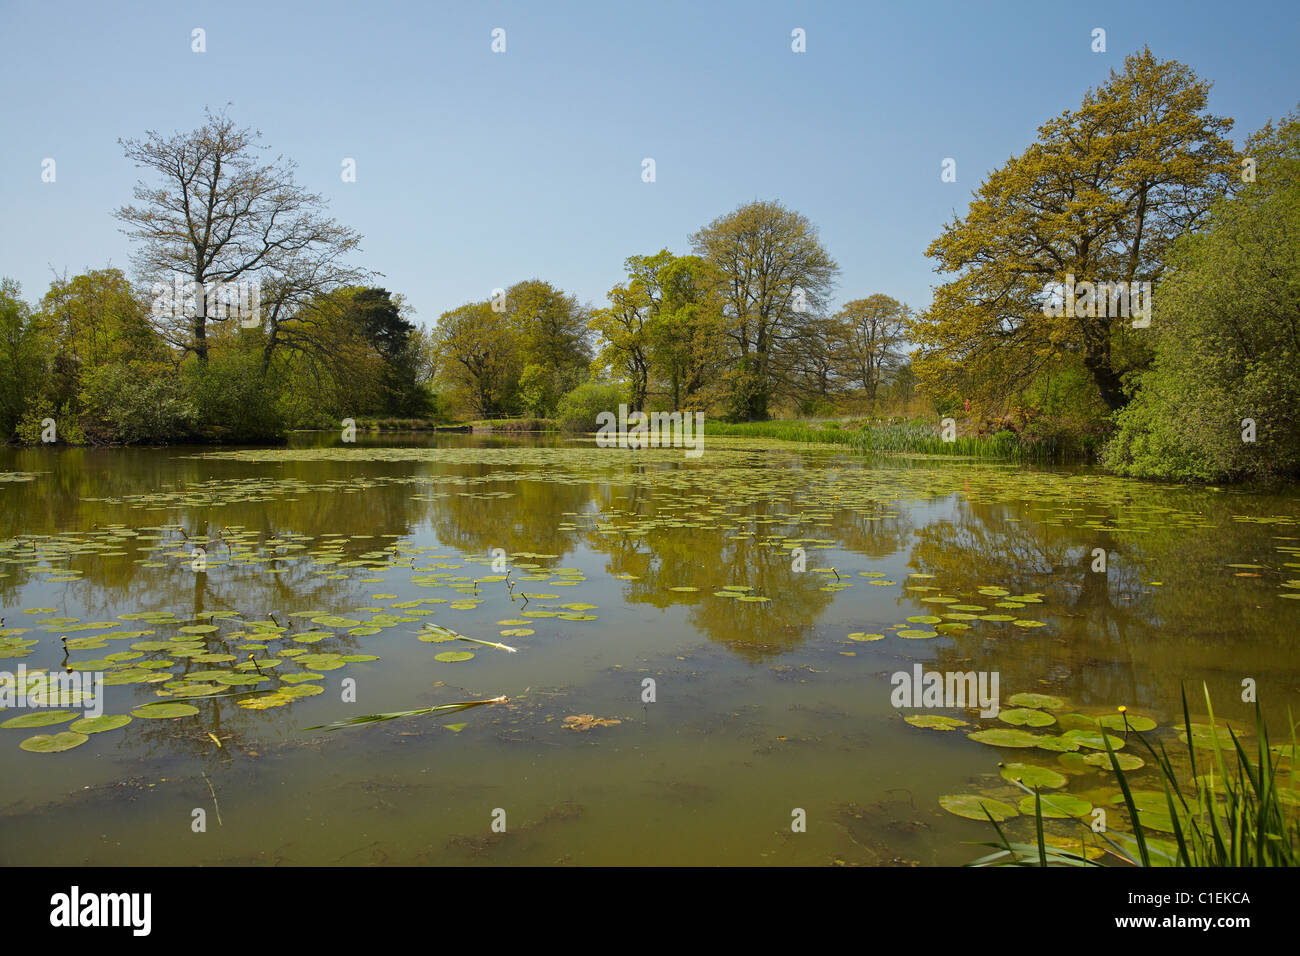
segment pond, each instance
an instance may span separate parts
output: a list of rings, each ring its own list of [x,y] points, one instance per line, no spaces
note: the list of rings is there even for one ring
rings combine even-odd
[[[0,449],[0,671],[102,676],[102,713],[132,718],[84,723],[85,699],[65,708],[12,706],[0,715],[0,858],[4,864],[962,864],[987,851],[964,844],[994,837],[988,823],[961,817],[967,794],[1016,804],[1022,794],[999,774],[999,761],[1053,770],[1078,819],[1051,820],[1051,833],[1071,836],[1119,792],[1087,734],[1123,707],[1172,745],[1186,685],[1194,721],[1205,721],[1204,683],[1219,717],[1253,727],[1252,689],[1280,732],[1300,686],[1300,509],[1293,494],[1141,484],[1081,469],[1038,469],[958,459],[866,458],[835,448],[711,438],[699,459],[675,449],[604,449],[588,438],[387,435],[350,444],[310,434],[280,449]],[[1001,698],[997,716],[945,700],[900,707],[897,689],[918,673],[977,674]],[[504,702],[323,730],[349,718],[501,697]],[[1135,784],[1159,788],[1150,765],[1133,771]]]

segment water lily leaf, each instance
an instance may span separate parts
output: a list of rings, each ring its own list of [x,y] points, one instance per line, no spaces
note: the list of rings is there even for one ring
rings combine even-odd
[[[874,633],[854,632],[847,635],[848,639],[861,642],[869,642],[884,639],[885,634]]]
[[[20,743],[20,748],[27,751],[37,753],[45,753],[60,752],[72,749],[83,744],[90,739],[86,734],[70,731],[65,731],[52,735],[36,735],[28,738]]]
[[[971,794],[942,795],[938,800],[941,807],[952,814],[969,819],[987,822],[989,816],[999,822],[1018,815],[1016,808],[1002,801],[987,797]]]
[[[75,712],[70,710],[52,710],[48,711],[36,711],[7,719],[0,724],[0,728],[11,729],[19,729],[53,725],[69,721],[77,716]]]
[[[1013,762],[1002,765],[999,772],[1002,777],[1009,781],[1019,781],[1029,787],[1040,787],[1053,789],[1065,786],[1068,781],[1066,776],[1052,769],[1030,764]]]
[[[1068,794],[1057,794],[1040,794],[1042,812],[1043,818],[1061,819],[1082,816],[1090,812],[1093,806],[1090,802]],[[1031,795],[1023,798],[1018,805],[1021,813],[1030,816],[1035,815],[1035,797]]]
[[[1100,731],[1077,729],[1064,732],[1063,736],[1078,742],[1081,746],[1097,750],[1105,750],[1106,746],[1102,738],[1104,734]],[[1106,736],[1112,749],[1119,750],[1125,746],[1125,742],[1122,738],[1108,734]]]
[[[968,725],[968,722],[948,716],[931,714],[909,715],[903,718],[908,724],[921,728],[949,731]]]
[[[1003,722],[1017,726],[1043,727],[1052,725],[1057,721],[1053,716],[1042,711],[1026,708],[1013,708],[1000,711],[998,716]]]
[[[1134,754],[1124,753],[1117,753],[1115,756],[1122,771],[1126,772],[1139,769],[1145,765],[1145,761],[1140,757]],[[1081,756],[1084,763],[1107,770],[1113,770],[1110,754],[1103,753],[1093,753]]]
[[[994,728],[974,732],[967,735],[970,739],[993,746],[1015,748],[1024,748],[1036,746],[1040,738],[1026,731],[1015,729]]]
[[[1127,712],[1122,714],[1118,713],[1106,715],[1098,718],[1098,724],[1103,728],[1122,732],[1128,730],[1139,732],[1145,732],[1153,729],[1158,725],[1155,720],[1146,716]]]
[[[131,716],[150,719],[168,719],[198,715],[198,708],[187,704],[162,702],[146,704],[131,711]]]
[[[461,662],[469,660],[475,656],[474,653],[466,651],[447,651],[435,655],[434,659],[443,662]]]
[[[105,715],[94,718],[86,718],[76,721],[70,725],[69,729],[74,732],[85,734],[91,734],[110,731],[120,728],[132,722],[132,717],[125,714]]]
[[[1055,696],[1037,693],[1019,693],[1010,697],[1008,702],[1014,707],[1020,707],[1044,710],[1062,710],[1067,704],[1066,699]]]

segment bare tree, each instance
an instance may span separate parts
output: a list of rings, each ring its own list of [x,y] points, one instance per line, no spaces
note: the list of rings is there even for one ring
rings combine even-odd
[[[138,182],[133,192],[137,205],[123,206],[115,215],[128,226],[122,231],[141,242],[133,261],[146,280],[169,283],[180,275],[206,293],[213,283],[231,283],[256,277],[285,292],[295,286],[293,277],[302,272],[308,285],[319,285],[322,267],[332,267],[340,254],[356,249],[360,235],[323,215],[325,204],[320,196],[306,191],[294,182],[295,164],[278,155],[269,163],[263,161],[260,132],[237,127],[225,113],[205,110],[205,123],[195,131],[165,137],[150,129],[143,139],[120,140],[126,156],[140,168],[153,171],[162,182]],[[168,340],[205,362],[208,358],[207,323],[223,317],[209,314],[200,295],[193,314],[172,315],[160,330]]]

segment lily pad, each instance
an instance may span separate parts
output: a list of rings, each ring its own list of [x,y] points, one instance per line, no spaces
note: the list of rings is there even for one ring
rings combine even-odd
[[[1015,729],[994,728],[974,732],[966,736],[970,739],[993,746],[1013,748],[1025,748],[1037,746],[1040,737],[1023,730]]]
[[[1090,802],[1068,794],[1040,794],[1043,818],[1063,819],[1081,816],[1090,812],[1093,806]],[[1027,795],[1019,803],[1020,813],[1030,816],[1035,815],[1035,796]]]
[[[69,710],[53,710],[49,711],[36,711],[7,719],[0,724],[0,728],[9,729],[20,729],[54,725],[66,722],[76,717],[76,713]]]
[[[131,711],[131,716],[150,719],[170,719],[197,715],[199,712],[198,708],[188,704],[163,702],[146,704]]]
[[[942,715],[927,714],[904,716],[905,722],[915,727],[947,731],[954,730],[960,727],[968,726],[967,722],[959,719]]]
[[[998,716],[1004,722],[1016,726],[1043,727],[1053,725],[1056,721],[1053,716],[1042,711],[1028,708],[1012,708],[1000,712]]]
[[[941,807],[951,813],[964,818],[987,822],[990,815],[995,821],[1001,821],[1018,815],[1016,808],[1002,801],[973,794],[942,795],[939,799]]]
[[[99,733],[118,729],[132,722],[132,718],[125,714],[116,714],[78,720],[71,724],[69,729],[74,732],[85,734]]]
[[[37,753],[45,753],[60,752],[72,749],[83,744],[90,739],[86,734],[70,731],[65,731],[52,735],[36,735],[28,738],[20,743],[20,748],[27,751]]]
[[[1053,789],[1065,786],[1069,779],[1065,775],[1051,769],[1031,764],[1019,763],[1006,763],[999,770],[1000,776],[1009,781],[1019,781],[1029,787],[1041,787]]]

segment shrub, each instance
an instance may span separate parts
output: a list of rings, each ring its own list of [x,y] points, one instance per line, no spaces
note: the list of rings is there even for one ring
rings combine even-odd
[[[596,416],[603,411],[617,414],[619,405],[627,400],[622,386],[606,383],[588,382],[576,387],[561,399],[556,416],[561,429],[572,432],[592,432],[598,428]]]
[[[193,412],[180,379],[172,367],[164,365],[147,365],[133,362],[128,364],[110,364],[91,371],[84,379],[81,396],[86,426],[98,440],[128,443],[168,443],[183,440],[192,434]]]
[[[192,362],[184,368],[183,378],[194,409],[198,431],[207,441],[254,442],[282,439],[286,428],[276,397],[266,383],[261,373],[260,357],[251,352],[213,355],[207,363]]]

